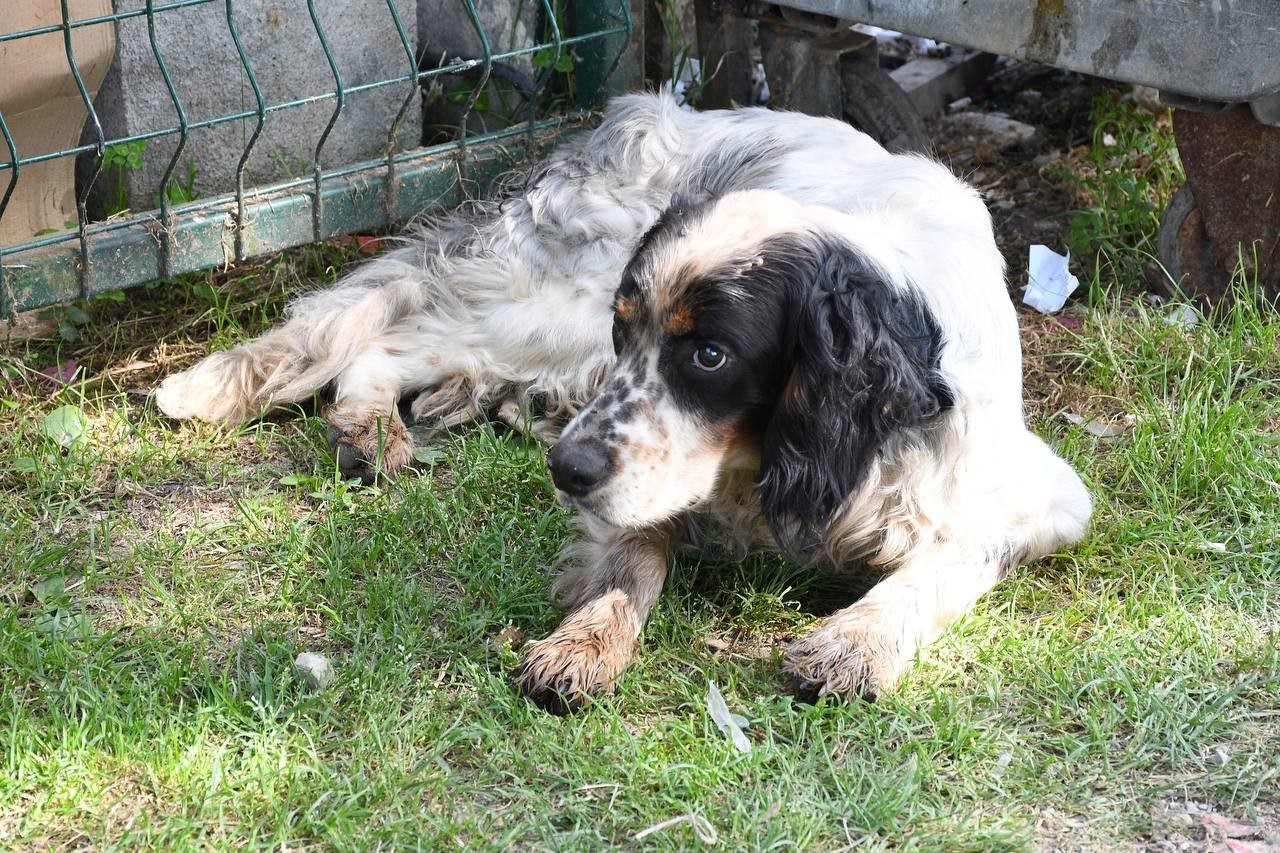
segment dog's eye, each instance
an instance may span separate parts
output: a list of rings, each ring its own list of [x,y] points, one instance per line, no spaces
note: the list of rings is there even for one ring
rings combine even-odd
[[[727,360],[727,353],[714,343],[704,342],[695,349],[693,355],[693,363],[701,370],[708,372],[715,372],[722,368]]]

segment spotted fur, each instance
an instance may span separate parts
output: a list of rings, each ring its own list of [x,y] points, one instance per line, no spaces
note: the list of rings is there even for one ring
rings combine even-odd
[[[413,447],[397,406],[407,396],[413,416],[438,426],[458,425],[490,411],[550,439],[572,417],[548,459],[562,499],[577,508],[582,537],[566,550],[557,595],[569,614],[552,636],[531,646],[516,676],[521,690],[551,711],[570,710],[617,684],[665,580],[670,553],[718,537],[735,557],[756,549],[781,549],[799,563],[868,564],[880,579],[861,600],[834,614],[791,647],[783,661],[801,696],[871,697],[891,688],[917,653],[1017,563],[1042,556],[1082,537],[1092,507],[1078,476],[1023,425],[1018,334],[987,212],[976,193],[938,164],[918,156],[889,154],[864,134],[834,120],[754,109],[689,114],[660,94],[616,99],[598,129],[559,148],[506,197],[423,222],[399,248],[360,267],[335,286],[296,301],[282,326],[165,379],[155,397],[167,415],[234,423],[329,388],[335,400],[325,411],[340,466],[366,480],[408,463]]]

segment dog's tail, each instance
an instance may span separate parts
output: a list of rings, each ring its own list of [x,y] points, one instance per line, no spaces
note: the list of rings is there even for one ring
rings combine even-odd
[[[334,288],[308,295],[291,305],[285,323],[257,338],[222,352],[214,353],[187,370],[167,377],[156,391],[156,403],[169,417],[235,424],[262,414],[269,408],[303,400],[333,381],[386,329],[421,308],[425,297],[421,268],[389,256],[367,266]]]

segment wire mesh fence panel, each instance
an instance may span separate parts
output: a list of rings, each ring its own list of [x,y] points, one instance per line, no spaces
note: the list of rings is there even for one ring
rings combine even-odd
[[[429,209],[452,206],[485,189],[500,172],[585,117],[626,75],[619,72],[631,42],[631,0],[579,0],[568,15],[565,0],[11,0],[0,20],[0,314],[6,315],[190,271],[225,265],[291,246],[400,224]]]

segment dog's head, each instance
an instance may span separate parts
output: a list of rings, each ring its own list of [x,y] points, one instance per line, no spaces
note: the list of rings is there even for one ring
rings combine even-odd
[[[936,321],[906,283],[894,280],[853,245],[837,213],[801,206],[776,193],[751,190],[701,202],[676,201],[646,235],[624,274],[614,302],[614,344],[619,360],[598,394],[567,427],[549,457],[553,481],[570,503],[620,527],[639,527],[659,522],[712,497],[720,474],[731,467],[756,470],[762,511],[780,544],[794,550],[821,535],[894,432],[922,426],[952,402],[936,372],[943,341]]]

